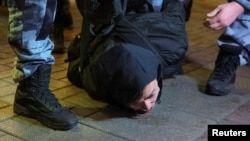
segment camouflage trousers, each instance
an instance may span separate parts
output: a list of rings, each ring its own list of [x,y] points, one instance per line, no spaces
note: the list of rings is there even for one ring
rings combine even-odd
[[[224,45],[229,45],[237,47],[237,46],[243,48],[243,49],[240,55],[239,54],[240,60],[240,64],[243,65],[249,63],[250,59],[250,10],[246,10],[243,14],[238,17],[231,25],[226,28],[223,34],[219,37],[218,42],[217,42],[219,47],[221,47]]]
[[[19,82],[20,80],[24,79],[34,73],[41,64],[52,64],[56,61],[51,53],[54,47],[53,42],[49,38],[50,29],[53,23],[55,15],[57,0],[8,0],[7,4],[9,12],[9,32],[8,37],[10,46],[12,47],[17,57],[14,62],[14,67],[12,73],[13,78],[15,82]]]

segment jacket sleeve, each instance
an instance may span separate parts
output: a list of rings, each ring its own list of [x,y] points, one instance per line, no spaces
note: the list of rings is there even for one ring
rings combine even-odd
[[[244,7],[245,10],[250,10],[250,1],[248,0],[234,0]]]

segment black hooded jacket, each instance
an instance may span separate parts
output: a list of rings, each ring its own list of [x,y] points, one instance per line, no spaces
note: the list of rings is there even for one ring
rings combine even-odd
[[[138,28],[141,25],[148,26],[144,32],[158,52],[157,54],[150,49],[140,44],[137,36],[131,35],[132,40],[124,39],[119,32],[109,34],[109,36],[101,36],[89,37],[90,33],[89,28],[89,21],[85,20],[83,22],[83,26],[81,34],[81,38],[77,46],[82,49],[77,51],[79,58],[75,59],[69,64],[68,71],[68,78],[73,84],[86,90],[91,97],[95,99],[106,100],[111,103],[125,107],[131,102],[138,99],[143,88],[150,82],[156,78],[161,89],[162,85],[162,79],[167,76],[175,74],[177,62],[182,62],[183,57],[187,48],[187,39],[185,29],[185,14],[182,4],[173,0],[164,0],[162,11],[163,15],[161,20],[152,18],[148,23],[154,23],[154,19],[161,25],[151,27],[145,20],[137,23],[139,23]],[[135,2],[147,2],[143,0],[128,0],[132,3],[128,3],[128,16],[133,16],[128,18],[134,19],[133,14],[137,12],[138,8],[133,10],[133,7],[141,8],[145,7]],[[85,2],[80,0],[77,2],[81,12],[85,11],[81,7],[81,2]],[[152,17],[155,15],[152,12]],[[149,5],[149,12],[151,12]],[[141,20],[139,17],[137,20]],[[166,30],[162,30],[163,27]],[[162,64],[167,64],[168,66],[164,65]]]

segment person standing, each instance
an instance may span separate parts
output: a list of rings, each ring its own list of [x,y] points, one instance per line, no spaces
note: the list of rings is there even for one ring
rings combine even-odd
[[[16,58],[14,64],[15,65],[12,71],[13,80],[18,84],[15,95],[13,107],[14,113],[27,117],[33,118],[50,128],[57,130],[67,130],[72,128],[77,125],[77,117],[69,110],[60,105],[60,104],[49,88],[51,70],[51,66],[54,64],[55,60],[51,53],[54,47],[53,43],[49,37],[50,29],[53,23],[56,8],[57,0],[38,0],[34,1],[26,0],[8,0],[9,20],[9,32],[8,37],[9,43],[16,55]]]

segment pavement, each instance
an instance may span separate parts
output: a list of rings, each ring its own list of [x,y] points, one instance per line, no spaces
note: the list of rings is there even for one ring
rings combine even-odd
[[[189,41],[189,48],[186,54],[184,68],[185,74],[164,80],[163,87],[162,102],[155,107],[151,112],[134,117],[129,115],[114,107],[102,102],[93,100],[88,96],[84,90],[75,87],[67,80],[66,75],[68,64],[63,61],[67,58],[67,54],[55,54],[56,62],[52,69],[50,88],[55,94],[62,105],[69,108],[76,114],[79,121],[78,126],[68,131],[58,131],[47,128],[35,120],[17,115],[13,113],[13,102],[16,86],[11,77],[11,71],[15,56],[7,41],[8,25],[8,13],[6,7],[0,6],[0,108],[0,141],[67,141],[71,140],[76,141],[170,141],[208,141],[208,125],[250,125],[250,83],[249,66],[243,66],[238,69],[236,81],[233,90],[229,95],[220,97],[205,95],[203,92],[206,82],[213,69],[218,50],[216,44],[216,40],[222,31],[213,31],[205,28],[202,24],[205,14],[224,1],[220,0],[195,0],[193,5],[191,18],[187,23],[187,30]],[[74,20],[73,29],[65,29],[64,33],[65,37],[65,45],[67,46],[74,37],[81,29],[81,17],[73,0],[71,0],[71,10]]]

